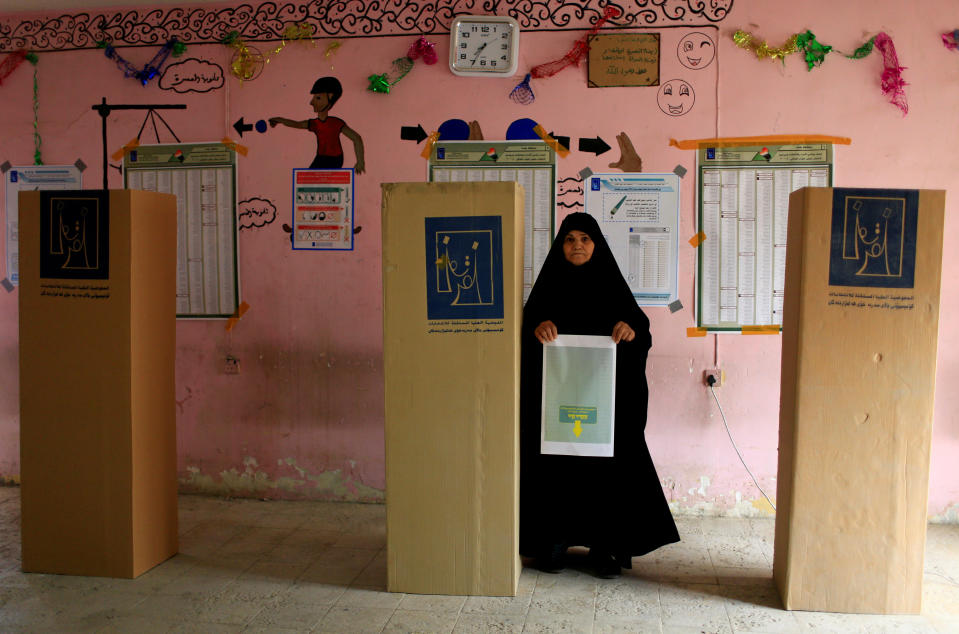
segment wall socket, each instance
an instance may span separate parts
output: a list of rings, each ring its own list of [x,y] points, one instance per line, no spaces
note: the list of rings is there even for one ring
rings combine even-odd
[[[231,355],[228,355],[225,360],[223,368],[225,374],[231,374],[235,375],[240,373],[240,366],[239,359]]]
[[[719,368],[709,368],[705,370],[704,369],[703,378],[704,385],[709,386],[709,376],[715,377],[715,383],[711,386],[715,388],[720,387],[725,383],[725,374],[723,370]]]

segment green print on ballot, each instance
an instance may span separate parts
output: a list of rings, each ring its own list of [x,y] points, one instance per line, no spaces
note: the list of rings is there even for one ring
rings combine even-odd
[[[607,443],[611,441],[611,412],[605,407],[599,406],[604,400],[601,395],[608,395],[613,376],[611,367],[607,364],[597,364],[597,359],[608,353],[599,349],[580,347],[556,347],[548,346],[544,360],[547,379],[545,411],[557,412],[550,420],[546,420],[545,440],[553,442],[584,443]],[[583,368],[591,368],[587,373]]]
[[[561,405],[559,409],[559,421],[562,423],[568,423],[574,426],[573,432],[576,437],[580,437],[583,432],[582,425],[587,424],[595,425],[597,408],[593,407],[569,406],[565,406]]]

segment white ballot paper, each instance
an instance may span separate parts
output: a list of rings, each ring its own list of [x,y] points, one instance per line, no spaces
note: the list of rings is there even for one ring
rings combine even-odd
[[[541,433],[541,454],[610,457],[614,455],[615,386],[616,346],[610,336],[559,335],[555,341],[543,345],[543,379]]]

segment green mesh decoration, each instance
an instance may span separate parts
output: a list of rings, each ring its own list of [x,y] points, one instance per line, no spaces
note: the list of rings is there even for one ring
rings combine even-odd
[[[34,165],[43,165],[41,153],[41,144],[42,140],[39,133],[38,120],[38,112],[39,106],[38,93],[38,82],[37,67],[39,59],[35,53],[30,52],[26,56],[26,60],[30,62],[34,67],[33,87],[34,137],[35,144]]]
[[[860,59],[866,57],[873,51],[875,36],[874,36],[868,40],[868,41],[858,48],[851,54],[846,56],[847,58],[854,59]]]
[[[798,49],[804,53],[806,62],[810,72],[814,67],[822,64],[826,55],[832,50],[831,46],[822,44],[817,41],[816,37],[811,31],[807,30],[806,32],[798,35],[796,42]]]

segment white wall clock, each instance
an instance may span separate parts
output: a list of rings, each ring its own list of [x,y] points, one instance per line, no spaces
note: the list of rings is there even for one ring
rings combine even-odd
[[[520,29],[516,20],[506,16],[492,16],[462,15],[452,20],[450,36],[450,55],[449,62],[451,73],[462,76],[508,77],[516,73],[518,63]]]

